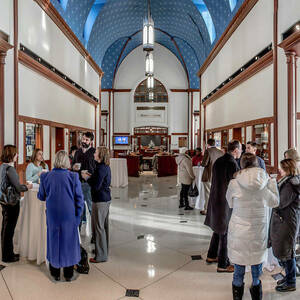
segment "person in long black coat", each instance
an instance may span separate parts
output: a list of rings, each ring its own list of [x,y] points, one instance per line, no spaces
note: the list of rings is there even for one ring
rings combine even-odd
[[[278,183],[280,198],[280,202],[279,207],[273,209],[270,228],[270,246],[272,246],[274,255],[285,269],[286,277],[277,283],[276,290],[280,292],[292,291],[296,290],[296,268],[295,251],[296,241],[299,229],[300,219],[300,176],[296,161],[290,159],[286,159],[280,162],[281,167],[280,172],[283,177]]]
[[[228,226],[231,214],[231,210],[228,205],[226,198],[227,189],[230,181],[239,169],[236,159],[240,158],[242,149],[240,141],[231,141],[228,146],[228,152],[221,157],[217,159],[213,167],[212,180],[212,185],[208,204],[207,215],[204,224],[210,227],[214,231],[211,241],[206,262],[209,263],[218,262],[217,272],[233,272],[234,270],[229,261],[227,251],[227,234]]]

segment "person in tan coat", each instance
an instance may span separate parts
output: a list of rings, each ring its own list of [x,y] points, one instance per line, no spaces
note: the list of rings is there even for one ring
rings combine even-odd
[[[192,166],[192,161],[191,157],[186,154],[187,150],[187,148],[182,148],[181,147],[179,156],[176,157],[176,162],[178,166],[178,170],[179,182],[181,183],[180,202],[179,208],[185,207],[185,210],[193,210],[193,208],[189,206],[188,196],[188,192],[191,185],[195,177]]]
[[[224,153],[215,146],[215,140],[213,139],[208,139],[207,144],[207,148],[205,151],[203,160],[201,164],[201,166],[205,168],[203,172],[202,178],[203,186],[204,186],[205,200],[204,210],[199,212],[201,213],[199,214],[206,215],[211,186],[212,173],[212,169],[213,165],[215,162],[219,157],[223,156]]]

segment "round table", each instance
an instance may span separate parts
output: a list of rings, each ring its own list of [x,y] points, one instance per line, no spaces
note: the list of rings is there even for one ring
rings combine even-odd
[[[36,260],[38,264],[42,264],[46,259],[46,242],[47,238],[46,213],[46,202],[40,201],[37,197],[39,186],[35,183],[33,189],[32,189],[25,193],[24,197],[21,202],[21,207],[19,223],[20,224],[19,239],[19,252],[21,257],[25,257],[29,260]]]
[[[126,187],[128,184],[128,177],[127,160],[122,158],[112,158],[111,160],[110,158],[111,178],[111,186],[114,187]]]

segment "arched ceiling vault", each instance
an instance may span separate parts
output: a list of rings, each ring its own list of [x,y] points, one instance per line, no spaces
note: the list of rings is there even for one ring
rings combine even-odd
[[[76,35],[85,46],[96,62],[104,72],[102,83],[102,88],[112,88],[115,75],[119,66],[129,53],[142,44],[142,35],[141,30],[147,10],[147,0],[50,0]],[[222,34],[244,0],[151,0],[151,10],[155,25],[155,41],[165,47],[177,57],[186,71],[190,88],[199,88],[197,72]]]

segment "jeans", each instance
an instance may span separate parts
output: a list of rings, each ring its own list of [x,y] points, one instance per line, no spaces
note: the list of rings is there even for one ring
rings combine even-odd
[[[91,188],[90,185],[86,182],[81,182],[82,190],[85,202],[87,203],[87,206],[90,214],[91,216],[92,204]],[[85,206],[84,209],[82,217],[82,221],[86,221],[86,215]]]
[[[296,284],[296,259],[294,258],[289,260],[288,260],[284,262],[282,261],[280,261],[280,265],[283,267],[284,267],[286,275],[286,281],[287,285],[291,286],[295,286]]]
[[[14,233],[18,218],[20,209],[20,203],[18,203],[14,206],[4,205],[2,205],[2,214],[3,218],[2,223],[1,238],[2,256],[2,260],[5,261],[9,260],[14,257],[13,240]]]
[[[223,235],[215,233],[213,233],[213,235],[211,239],[210,245],[207,257],[210,258],[218,258],[218,268],[227,268],[230,263],[228,258],[227,239],[227,233]]]
[[[233,283],[234,286],[239,287],[243,286],[244,280],[245,270],[245,266],[243,266],[235,264],[234,266]],[[260,283],[260,279],[259,279],[262,273],[262,264],[257,264],[259,265],[253,265],[251,266],[252,280],[252,286],[258,286]]]
[[[188,195],[189,190],[190,186],[191,185],[181,184],[180,199],[180,204],[182,204],[186,206],[189,206]]]

